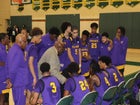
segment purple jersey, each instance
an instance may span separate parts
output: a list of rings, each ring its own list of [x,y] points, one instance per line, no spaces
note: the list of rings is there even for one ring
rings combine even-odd
[[[7,85],[4,83],[6,79],[6,71],[5,64],[4,66],[0,66],[0,93],[1,95],[1,91],[6,88],[5,86]],[[2,62],[6,64],[6,56],[7,58],[6,46],[4,46],[4,45],[0,43],[0,62]]]
[[[69,78],[65,84],[65,85],[64,89],[70,92],[73,97],[74,97],[73,104],[71,105],[80,105],[80,103],[82,99],[89,91],[89,87],[87,82],[85,78],[86,77],[84,77],[80,75],[76,75],[76,76],[71,77],[73,78]]]
[[[89,70],[90,60],[88,60],[83,56],[90,56],[88,55],[89,53],[89,48],[88,44],[84,45],[81,44],[81,51],[82,61],[81,70],[81,74],[89,73],[88,72]],[[87,76],[88,76],[88,75],[87,74]]]
[[[38,61],[40,59],[46,50],[54,45],[55,41],[56,40],[51,40],[50,38],[50,34],[48,32],[46,35],[42,36],[42,41],[38,44],[36,45],[38,49]]]
[[[79,54],[80,44],[80,40],[78,36],[76,39],[71,38],[69,39],[68,48],[72,49],[71,50],[71,53],[73,57],[75,62],[79,64]]]
[[[28,79],[27,74],[28,76],[28,70],[27,61],[24,55],[24,51],[18,46],[20,45],[14,44],[11,48],[8,53],[7,58],[6,67],[7,65],[6,69],[8,70],[8,78],[10,78],[13,85],[13,88],[18,87],[25,87],[27,84]]]
[[[111,53],[112,52],[108,50],[108,48],[110,44],[109,42],[107,43],[100,43],[100,56],[109,56],[110,58]]]
[[[43,101],[43,105],[56,105],[56,104],[61,97],[60,86],[59,82],[58,81],[55,77],[51,76],[45,76],[47,77],[42,77],[37,83],[35,88],[34,91],[38,93],[41,93]]]
[[[38,58],[37,48],[34,43],[30,42],[26,48],[27,58],[28,63],[29,62],[29,58],[32,57],[34,58],[33,64],[35,72],[37,78],[38,80],[38,69],[37,64],[38,66],[37,62]],[[30,90],[32,90],[32,86],[33,80],[32,74],[31,74],[29,66],[28,67],[28,83],[27,88]]]
[[[117,86],[120,82],[124,81],[124,78],[123,77],[119,72],[114,66],[112,66],[108,68],[107,67],[106,71],[109,75],[109,78],[108,78],[111,83],[112,86]]]
[[[96,104],[99,105],[103,97],[104,92],[111,86],[110,81],[109,81],[107,76],[102,72],[100,73],[96,73],[96,77],[97,75],[100,80],[100,85],[98,86],[94,85],[95,90],[98,92],[98,96],[96,100]],[[104,100],[102,105],[109,105],[108,102],[105,101]]]
[[[126,62],[126,56],[128,44],[128,38],[126,36],[122,36],[120,39],[120,41],[116,38],[114,38],[113,43],[113,48],[111,52],[112,53],[111,56],[112,60],[112,64],[116,66],[125,64]]]
[[[99,34],[94,34],[90,36],[89,41],[89,47],[90,45],[89,50],[90,54],[92,58],[93,59],[97,61],[98,61],[99,54],[99,50],[100,46],[101,38]]]
[[[65,45],[65,47],[64,45],[65,49],[63,53],[59,56],[61,68],[61,72],[62,71],[68,66],[69,62],[70,64],[68,56],[67,51],[69,41],[69,37],[67,40],[63,34],[61,35],[62,39],[62,40]]]

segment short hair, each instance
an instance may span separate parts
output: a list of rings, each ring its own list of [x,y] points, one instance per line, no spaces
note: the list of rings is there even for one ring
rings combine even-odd
[[[77,30],[79,30],[77,26],[72,26],[72,31]]]
[[[98,28],[98,24],[96,23],[91,23],[90,27],[92,28],[96,28],[97,29]]]
[[[69,73],[74,74],[74,73],[78,74],[79,69],[79,65],[75,62],[71,62],[68,66],[67,68]]]
[[[49,29],[49,33],[52,35],[54,35],[54,34],[58,36],[60,35],[60,32],[58,28],[57,27],[53,27]]]
[[[107,32],[103,32],[101,36],[103,37],[104,36],[108,38],[109,38],[109,34]]]
[[[92,60],[90,64],[91,72],[93,74],[100,72],[101,70],[97,61],[96,60]]]
[[[120,26],[116,29],[120,29],[120,30],[123,36],[124,34],[125,36],[125,32],[126,32],[124,27]]]
[[[86,30],[85,29],[82,33],[82,35],[88,36],[86,37],[88,38],[90,34],[87,30]]]
[[[32,38],[33,36],[42,35],[43,33],[43,32],[40,28],[36,27],[32,29],[31,34]]]
[[[111,58],[108,56],[101,56],[99,59],[99,61],[101,61],[107,65],[108,66],[112,63]]]
[[[24,30],[26,30],[27,33],[29,33],[29,30],[26,28],[22,28],[21,31]]]
[[[63,34],[67,28],[72,26],[70,22],[63,22],[61,26],[61,30]]]
[[[3,38],[4,40],[7,35],[6,33],[0,33],[0,42],[2,42]]]
[[[47,72],[49,72],[50,68],[50,64],[49,64],[45,62],[40,65],[40,70],[42,73]]]

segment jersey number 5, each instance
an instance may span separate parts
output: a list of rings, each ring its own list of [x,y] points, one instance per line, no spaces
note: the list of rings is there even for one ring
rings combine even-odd
[[[80,86],[82,91],[84,91],[88,88],[89,88],[88,84],[86,80],[82,81],[79,81]]]
[[[52,93],[56,93],[57,92],[57,88],[55,83],[53,82],[51,82],[50,85],[52,87],[52,91],[51,89]]]
[[[97,48],[97,43],[91,43],[91,48]]]

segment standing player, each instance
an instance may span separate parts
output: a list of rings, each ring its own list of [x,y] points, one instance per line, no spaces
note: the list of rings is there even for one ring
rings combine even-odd
[[[94,60],[93,59],[90,65],[90,76],[91,74],[90,79],[91,79],[89,83],[90,89],[91,91],[94,90],[98,92],[98,96],[96,100],[96,105],[100,105],[101,103],[101,101],[103,97],[104,92],[111,86],[110,80],[109,82],[107,73],[104,73],[100,68],[98,64],[99,63]],[[105,101],[104,102],[103,100],[102,105],[110,105],[109,102]]]
[[[65,23],[62,23],[61,27],[62,33],[58,38],[58,41],[60,41],[64,43],[65,47],[65,51],[59,56],[61,67],[61,71],[62,71],[68,66],[69,62],[67,51],[68,44],[69,36],[71,32],[71,23],[67,22],[63,22]]]
[[[7,54],[6,47],[6,45],[9,45],[9,38],[7,34],[5,33],[0,33],[0,105],[4,105],[4,95],[2,93],[2,89],[3,91],[6,87],[6,74],[7,76],[6,71],[6,66],[5,68]]]
[[[50,76],[50,71],[49,73],[50,67],[51,66],[47,63],[42,63],[40,67],[41,73],[42,71],[42,76],[43,76],[37,83],[34,90],[33,90],[32,94],[31,101],[30,101],[32,105],[36,105],[37,103],[42,104],[43,102],[43,105],[56,105],[56,104],[61,97],[60,94],[61,94],[60,91],[60,85],[58,81],[54,76]],[[39,94],[41,94],[42,98],[42,102],[41,100],[40,98],[39,100]]]
[[[75,62],[78,63],[81,67],[81,53],[80,42],[80,38],[78,36],[78,27],[73,27],[72,30],[72,35],[69,40],[68,49],[68,57],[70,62]]]
[[[38,71],[37,63],[38,57],[38,56],[36,44],[40,43],[41,42],[41,38],[43,33],[41,29],[39,28],[33,28],[31,34],[32,37],[31,41],[28,45],[26,49],[26,52],[28,64],[28,77],[27,92],[27,104],[29,104],[30,94],[32,93],[30,93],[33,89],[35,86],[38,79],[38,74],[39,76]]]
[[[60,34],[60,32],[58,28],[54,27],[53,27],[49,29],[49,31],[46,35],[42,36],[42,40],[40,44],[39,42],[38,46],[37,44],[39,57],[38,60],[39,60],[47,49],[53,46],[57,38]]]
[[[126,61],[126,56],[128,45],[128,39],[125,35],[125,28],[123,27],[118,27],[117,30],[116,36],[113,41],[113,47],[111,57],[113,66],[114,64],[122,74],[123,76],[124,72],[124,68]]]
[[[98,61],[99,53],[100,44],[101,38],[99,34],[97,33],[98,25],[97,23],[92,23],[90,27],[91,27],[91,34],[89,40],[89,47],[90,45],[89,51],[92,59],[96,60],[97,61]]]
[[[103,33],[102,33],[100,47],[100,56],[111,56],[111,50],[113,46],[112,43],[113,45],[112,40],[109,39],[109,34],[105,32]]]
[[[89,91],[89,87],[87,82],[84,76],[79,75],[78,73],[79,69],[79,65],[77,63],[73,62],[69,64],[68,67],[68,71],[71,76],[71,78],[69,78],[66,82],[64,87],[65,91],[64,92],[64,96],[70,95],[70,94],[72,95],[74,99],[72,105],[80,105],[80,103],[82,99]]]
[[[22,28],[21,30],[21,34],[25,35],[27,39],[28,43],[29,43],[31,39],[29,35],[29,31],[25,28]]]
[[[26,102],[25,101],[26,99],[25,92],[28,79],[28,76],[27,61],[24,54],[24,49],[26,48],[27,40],[25,36],[26,35],[20,34],[19,33],[16,37],[16,41],[14,45],[11,48],[8,53],[6,61],[6,68],[8,71],[8,77],[11,81],[12,85],[12,92],[15,105],[25,105]]]
[[[99,58],[99,62],[98,60],[100,68],[106,71],[108,74],[109,75],[108,78],[112,85],[112,86],[116,86],[121,82],[124,80],[124,79],[117,69],[113,66],[112,66],[111,62],[111,58],[107,56],[102,56]]]
[[[88,45],[89,32],[86,30],[85,29],[82,33],[81,44],[81,53],[82,59],[81,70],[81,74],[85,76],[86,77],[90,76],[89,75],[89,66],[91,58],[90,54],[89,53],[89,43]]]

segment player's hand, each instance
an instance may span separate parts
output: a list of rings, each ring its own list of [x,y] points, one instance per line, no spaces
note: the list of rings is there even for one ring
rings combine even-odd
[[[111,47],[108,47],[108,51],[111,51]]]
[[[8,89],[12,87],[12,84],[9,78],[8,80],[7,78],[6,82],[7,86],[5,87]]]
[[[42,104],[43,102],[43,101],[40,97],[37,101],[38,104]]]
[[[33,89],[34,89],[37,82],[37,79],[35,77],[33,80],[33,85],[32,83]]]

